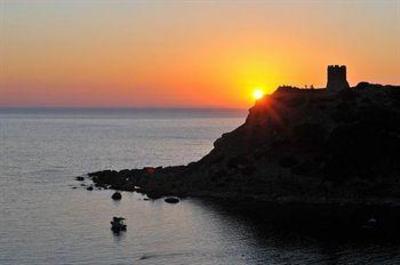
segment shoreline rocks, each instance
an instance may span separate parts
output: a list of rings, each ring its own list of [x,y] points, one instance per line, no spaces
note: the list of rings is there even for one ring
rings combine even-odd
[[[164,201],[171,204],[175,204],[180,202],[180,200],[178,198],[174,197],[167,197],[169,198],[165,198]]]
[[[110,197],[114,200],[121,200],[122,198],[122,196],[120,192],[116,192]]]

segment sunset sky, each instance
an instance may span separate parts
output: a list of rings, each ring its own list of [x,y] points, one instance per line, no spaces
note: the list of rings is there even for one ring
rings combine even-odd
[[[400,84],[400,0],[370,1],[168,1],[36,1],[0,0],[1,17],[0,28],[0,106],[145,107],[248,107],[253,103],[252,92],[257,86],[270,93],[280,84],[326,86],[326,65],[331,64],[346,64],[348,68],[348,78],[351,86],[363,80],[379,83]]]

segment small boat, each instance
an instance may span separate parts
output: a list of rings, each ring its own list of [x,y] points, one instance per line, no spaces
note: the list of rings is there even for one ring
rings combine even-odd
[[[127,227],[127,225],[125,223],[125,218],[121,217],[113,217],[113,220],[111,222],[111,230],[114,232],[126,231]]]

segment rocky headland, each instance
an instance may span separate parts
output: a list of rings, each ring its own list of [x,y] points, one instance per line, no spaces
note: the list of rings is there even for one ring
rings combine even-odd
[[[400,86],[378,85],[362,82],[355,86],[332,93],[327,89],[301,89],[293,87],[280,87],[272,94],[261,99],[251,108],[244,124],[215,141],[213,150],[199,161],[183,166],[161,167],[150,167],[139,169],[127,169],[119,171],[106,170],[87,174],[97,187],[119,190],[141,192],[154,199],[164,196],[221,198],[238,201],[327,204],[354,204],[373,205],[400,204]]]

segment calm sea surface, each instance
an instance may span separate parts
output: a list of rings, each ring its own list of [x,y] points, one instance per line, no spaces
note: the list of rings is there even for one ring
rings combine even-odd
[[[391,244],[357,243],[351,242],[340,244],[326,240],[297,236],[284,236],[266,224],[226,210],[209,202],[188,198],[173,206],[160,200],[146,202],[140,194],[124,193],[121,202],[115,202],[110,199],[112,191],[88,191],[74,181],[74,177],[92,171],[106,169],[119,169],[149,166],[185,164],[200,158],[211,150],[213,141],[223,133],[229,131],[243,123],[247,111],[193,110],[65,109],[0,109],[0,264],[178,264],[395,264],[399,264],[400,246]],[[118,236],[112,234],[109,223],[113,215],[127,217],[128,231]]]

